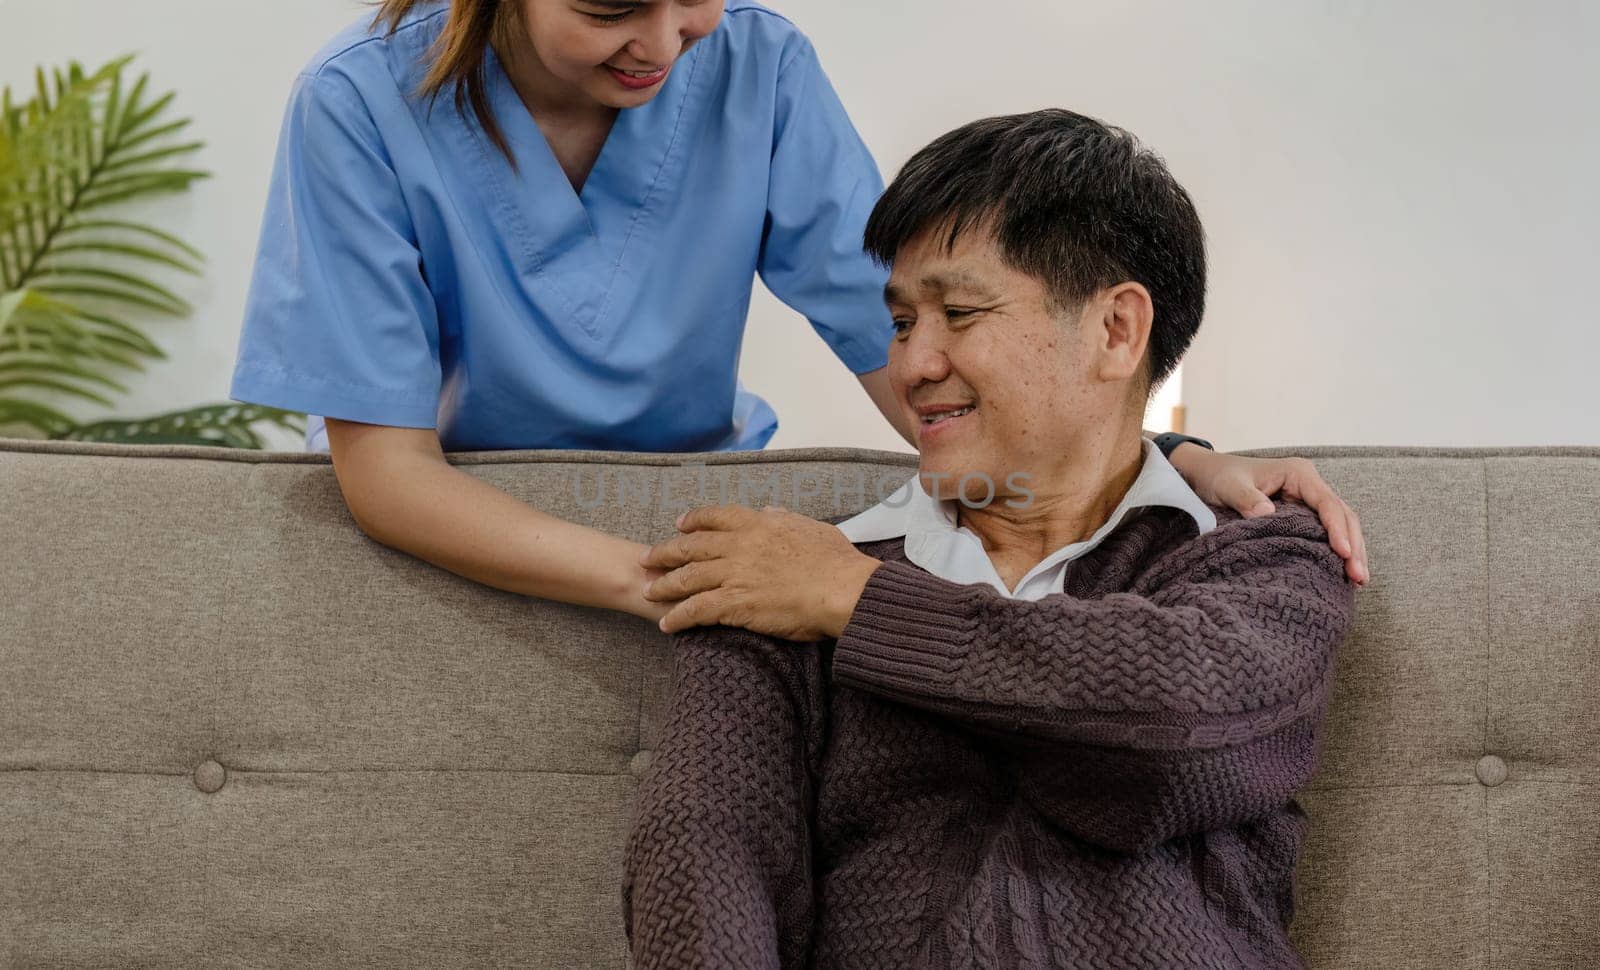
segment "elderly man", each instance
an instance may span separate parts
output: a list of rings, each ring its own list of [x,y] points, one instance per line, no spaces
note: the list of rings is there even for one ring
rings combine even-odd
[[[1293,797],[1313,772],[1337,649],[1352,619],[1353,589],[1315,516],[1295,503],[1250,520],[1201,502],[1139,430],[1149,393],[1177,364],[1202,319],[1204,235],[1190,199],[1159,160],[1125,132],[1066,111],[982,120],[943,137],[914,158],[880,201],[868,230],[868,248],[893,269],[886,295],[898,332],[888,365],[900,404],[920,419],[920,471],[901,495],[835,528],[785,511],[697,510],[649,561],[671,572],[651,587],[653,599],[682,601],[663,624],[680,636],[670,709],[627,848],[625,904],[636,967],[1300,967],[1288,939],[1296,858],[1308,822]]]

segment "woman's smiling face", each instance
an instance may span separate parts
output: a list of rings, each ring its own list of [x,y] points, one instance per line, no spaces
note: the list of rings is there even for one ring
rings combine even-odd
[[[723,0],[520,0],[521,26],[541,64],[555,78],[579,90],[606,107],[622,109],[639,106],[651,100],[661,90],[676,61],[690,47],[717,27],[723,12]]]

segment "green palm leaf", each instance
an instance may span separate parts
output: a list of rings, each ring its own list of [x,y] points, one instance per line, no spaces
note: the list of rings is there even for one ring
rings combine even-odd
[[[93,239],[87,242],[60,244],[54,248],[53,257],[69,253],[81,253],[106,256],[123,256],[172,268],[190,275],[199,275],[201,270],[194,262],[147,246],[103,239]],[[60,272],[60,267],[51,267]]]
[[[114,406],[114,402],[103,395],[88,389],[82,383],[58,379],[42,374],[22,374],[8,377],[5,373],[0,373],[0,395],[18,388],[33,388],[53,391],[66,395],[80,398],[109,407]]]
[[[32,428],[48,437],[55,438],[72,433],[78,427],[74,420],[59,411],[44,405],[16,399],[0,398],[0,427],[19,426]]]
[[[106,387],[124,394],[130,392],[126,386],[101,372],[79,364],[70,357],[42,352],[6,355],[0,362],[0,381],[23,381],[29,379],[65,379]],[[79,393],[76,387],[68,393]]]
[[[191,409],[134,421],[110,421],[81,426],[59,436],[70,440],[140,444],[178,444],[255,449],[263,448],[263,441],[253,428],[256,424],[267,423],[298,434],[305,433],[299,414],[276,409],[244,404],[224,404]]]
[[[140,236],[152,241],[162,243],[189,257],[195,262],[202,261],[204,257],[200,252],[180,239],[152,227],[130,222],[113,220],[81,220],[63,228],[60,236],[68,239],[76,233],[87,233],[96,238],[114,238],[103,234],[123,233]]]
[[[200,142],[156,146],[140,152],[136,147],[187,124],[187,119],[167,123],[162,116],[173,100],[171,93],[146,102],[149,78],[142,74],[124,97],[125,58],[89,75],[75,64],[53,74],[53,86],[42,69],[36,73],[34,98],[19,106],[6,89],[0,133],[0,234],[0,271],[6,292],[29,288],[63,297],[93,297],[111,305],[94,307],[96,312],[157,309],[153,301],[171,313],[185,312],[184,301],[147,279],[94,293],[61,289],[62,277],[82,276],[85,269],[116,272],[104,266],[91,267],[52,259],[64,250],[111,262],[128,256],[145,263],[163,263],[186,272],[197,270],[198,254],[180,240],[138,223],[86,218],[87,213],[122,203],[185,190],[208,173],[168,165],[203,148]],[[130,245],[124,237],[130,232],[164,244],[161,249]]]
[[[105,372],[106,365],[137,371],[144,369],[136,355],[148,348],[122,329],[81,317],[70,305],[33,290],[22,290],[0,296],[0,404],[22,403],[14,396],[24,391],[44,391],[108,407],[114,404],[98,387],[127,394],[128,388]],[[47,430],[35,421],[16,419],[39,430]],[[13,409],[0,409],[0,415],[18,413]],[[52,417],[49,428],[57,427]]]
[[[63,282],[36,284],[34,289],[38,292],[62,298],[84,298],[105,303],[139,308],[163,314],[180,315],[187,308],[178,308],[140,293],[115,287],[74,283],[62,278]],[[58,279],[51,275],[48,279]]]
[[[156,303],[151,308],[164,307],[176,316],[189,312],[190,305],[171,290],[133,274],[80,263],[60,263],[52,260],[43,267],[41,276],[52,281],[57,280],[73,286],[81,286],[84,279],[117,285],[117,291],[137,294]],[[49,292],[50,287],[59,285],[51,283],[39,286],[42,291]]]
[[[191,305],[153,273],[199,274],[204,257],[193,246],[155,226],[116,216],[117,206],[186,191],[210,173],[183,165],[204,143],[175,139],[191,122],[168,117],[174,94],[152,96],[147,73],[125,84],[130,58],[121,58],[91,73],[74,63],[59,71],[36,70],[32,95],[20,103],[9,88],[0,91],[0,428],[23,426],[51,437],[101,441],[156,441],[261,448],[251,424],[263,422],[302,432],[291,412],[234,404],[215,405],[134,421],[106,421],[83,425],[32,395],[45,393],[112,407],[108,393],[128,392],[114,374],[143,371],[144,362],[166,356],[135,322],[135,317],[187,315]]]

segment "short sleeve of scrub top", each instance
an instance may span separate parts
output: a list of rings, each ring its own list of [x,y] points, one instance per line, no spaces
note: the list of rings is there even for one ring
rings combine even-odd
[[[297,81],[282,132],[233,381],[233,398],[307,413],[311,448],[326,448],[317,415],[375,424],[437,429],[445,451],[541,448],[682,452],[761,449],[778,427],[770,406],[738,382],[738,361],[755,277],[806,318],[844,364],[859,374],[885,365],[893,328],[880,293],[887,276],[861,249],[865,223],[883,187],[879,173],[803,35],[783,17],[749,0],[729,0],[720,26],[681,56],[651,102],[621,112],[582,189],[573,187],[492,51],[485,68],[486,98],[511,147],[514,163],[493,146],[471,112],[457,111],[448,93],[431,105],[414,94],[450,9],[445,2],[426,3],[392,35],[372,34],[361,24],[339,37]]]
[[[232,389],[233,397],[359,422],[421,428],[434,428],[441,381],[438,321],[433,296],[424,279],[411,221],[384,143],[357,92],[343,76],[303,74],[296,80],[283,126]]]
[[[858,135],[809,42],[803,42],[783,68],[778,84],[777,112],[768,206],[769,228],[762,247],[759,275],[775,296],[805,316],[842,362],[858,375],[886,366],[892,325],[881,298],[887,275],[863,256],[865,225],[884,187],[876,163]]]

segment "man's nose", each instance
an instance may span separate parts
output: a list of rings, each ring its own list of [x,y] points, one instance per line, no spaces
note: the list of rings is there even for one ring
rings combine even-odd
[[[909,388],[921,383],[942,381],[950,375],[951,366],[942,337],[941,328],[930,326],[914,326],[904,340],[899,342],[898,365],[897,369],[902,380]]]

